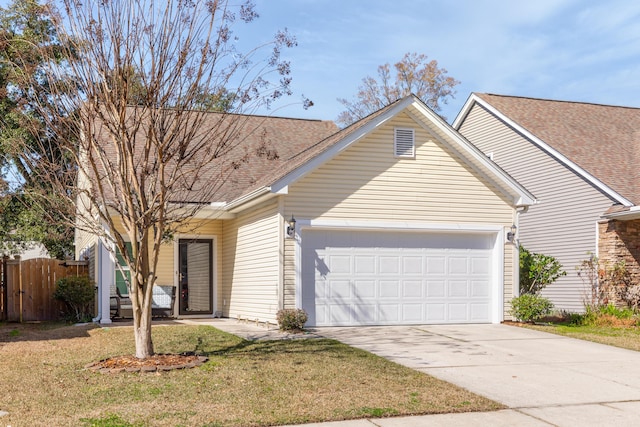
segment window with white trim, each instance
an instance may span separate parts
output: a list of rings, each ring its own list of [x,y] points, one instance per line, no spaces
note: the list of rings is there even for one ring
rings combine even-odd
[[[394,149],[395,157],[408,158],[415,158],[415,136],[414,129],[410,128],[394,128]]]

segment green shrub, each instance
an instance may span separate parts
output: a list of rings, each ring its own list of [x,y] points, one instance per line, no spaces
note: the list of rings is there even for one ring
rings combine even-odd
[[[559,278],[568,274],[562,269],[562,265],[554,257],[538,253],[534,253],[529,251],[521,245],[519,249],[520,280],[519,287],[521,294],[537,294],[548,285],[554,282]]]
[[[299,331],[303,330],[304,326],[308,319],[308,315],[304,310],[300,309],[282,309],[277,312],[277,321],[279,325],[280,330],[285,331]]]
[[[524,294],[511,300],[511,304],[512,308],[510,313],[518,320],[526,322],[532,322],[542,317],[547,316],[553,311],[553,304],[549,300],[538,295],[528,294]]]
[[[56,283],[56,289],[53,295],[55,299],[65,302],[66,309],[64,313],[65,318],[72,321],[78,322],[90,320],[92,316],[95,291],[95,287],[93,282],[88,276],[71,276],[59,279]]]

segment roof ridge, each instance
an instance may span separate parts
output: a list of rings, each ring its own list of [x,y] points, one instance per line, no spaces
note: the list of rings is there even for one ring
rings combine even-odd
[[[525,99],[537,101],[552,102],[556,103],[573,104],[588,105],[611,108],[620,108],[627,109],[640,110],[640,107],[627,106],[621,105],[617,105],[583,101],[577,101],[563,100],[544,98],[526,96],[514,95],[505,95],[501,94],[489,93],[478,92],[477,95],[485,95],[506,98]]]
[[[325,122],[334,123],[333,120],[320,119],[304,118],[295,117],[277,116],[264,114],[244,113],[198,109],[183,109],[172,107],[163,107],[158,110],[199,113],[207,115],[235,116],[242,117],[287,120],[314,122]],[[139,109],[148,110],[150,107],[137,105],[128,105],[127,109]]]

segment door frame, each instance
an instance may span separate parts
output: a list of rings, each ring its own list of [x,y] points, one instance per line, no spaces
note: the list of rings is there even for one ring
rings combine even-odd
[[[177,318],[196,317],[213,317],[218,309],[217,300],[217,266],[216,264],[218,259],[217,254],[217,236],[211,235],[183,234],[178,234],[174,236],[174,285],[176,288],[176,299],[174,305],[174,313],[177,313]],[[180,283],[179,276],[180,272],[179,257],[179,244],[180,240],[211,241],[210,283],[211,301],[211,313],[191,314],[180,314]]]

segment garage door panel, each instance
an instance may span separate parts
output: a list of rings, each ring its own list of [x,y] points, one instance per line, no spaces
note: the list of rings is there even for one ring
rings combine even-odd
[[[329,264],[328,272],[331,273],[338,274],[342,273],[347,274],[352,274],[351,265],[351,255],[333,255],[328,258]]]
[[[424,267],[423,256],[406,256],[402,258],[402,270],[403,274],[408,274],[423,275]]]
[[[355,267],[354,270],[355,274],[372,274],[376,273],[376,256],[369,256],[355,255],[354,258]]]
[[[381,256],[378,258],[379,266],[379,272],[381,275],[390,274],[398,274],[400,271],[400,258],[397,256]]]
[[[422,289],[422,281],[418,280],[419,281],[410,280],[406,280],[402,282],[403,292],[403,297],[412,298],[422,298],[423,294]]]
[[[378,319],[379,324],[384,324],[399,323],[400,319],[400,310],[398,304],[389,304],[379,303],[378,306],[378,312],[379,316]]]
[[[354,287],[353,291],[355,296],[359,297],[361,299],[376,299],[377,295],[376,294],[376,281],[372,279],[372,280],[354,280]]]
[[[425,286],[426,290],[425,294],[427,298],[436,298],[445,297],[446,294],[445,289],[445,280],[427,280]]]
[[[484,298],[490,296],[490,285],[489,281],[483,280],[485,281],[471,281],[471,297],[479,297]]]
[[[426,258],[426,273],[430,275],[442,275],[446,274],[446,258],[443,256],[439,256],[431,255]]]
[[[376,303],[371,303],[369,304],[360,304],[354,307],[354,313],[355,319],[357,319],[363,324],[377,324],[378,320],[378,308]]]
[[[470,319],[473,321],[482,321],[488,317],[490,308],[488,304],[470,304]]]
[[[328,290],[328,298],[332,300],[346,300],[351,299],[351,286],[349,280],[327,280]]]
[[[324,280],[316,280],[315,285],[315,298],[319,300],[322,300],[329,297],[328,293],[327,292],[327,282]]]
[[[384,298],[396,298],[400,296],[400,281],[379,280],[379,297]]]
[[[462,303],[459,304],[451,303],[447,305],[448,311],[448,320],[453,321],[463,322],[468,320],[468,304]]]
[[[491,263],[489,257],[470,257],[471,269],[471,274],[490,274],[490,269]]]
[[[329,321],[331,324],[340,325],[347,325],[352,324],[351,308],[351,304],[328,304]]]
[[[458,274],[465,275],[469,273],[468,262],[468,258],[459,256],[450,256],[448,259],[448,274],[453,275]]]
[[[492,243],[496,238],[485,235],[442,234],[438,233],[402,233],[351,231],[304,231],[302,243],[302,294],[303,307],[310,313],[310,323],[319,326],[337,325],[490,322],[492,305]]]
[[[447,296],[454,298],[466,298],[468,295],[468,284],[466,280],[448,280],[448,291]]]
[[[402,304],[402,319],[403,323],[411,323],[422,322],[423,316],[423,304],[419,303],[411,303],[407,304]]]
[[[443,303],[430,303],[425,305],[425,319],[427,323],[444,323],[446,319],[446,305]]]

